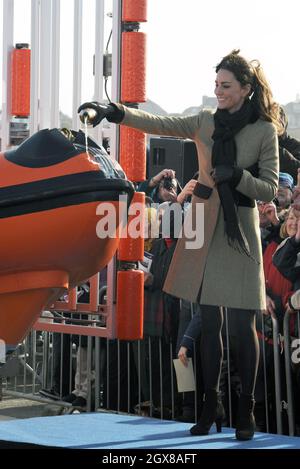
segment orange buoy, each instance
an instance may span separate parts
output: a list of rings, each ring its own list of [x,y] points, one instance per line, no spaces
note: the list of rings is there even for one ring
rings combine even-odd
[[[134,182],[139,182],[146,179],[146,137],[144,133],[138,130],[124,126],[120,126],[120,163],[128,178],[130,180]]]
[[[146,22],[147,20],[147,0],[123,0],[122,9],[122,21],[127,22]]]
[[[129,210],[128,222],[122,234],[119,245],[118,252],[118,259],[121,261],[135,262],[143,259],[144,255],[144,229],[145,193],[141,192],[135,192]]]
[[[121,68],[122,72],[121,83],[121,102],[145,102],[147,98],[146,97],[145,76],[146,78],[146,34],[141,32],[122,32],[122,53]]]
[[[16,44],[16,48],[12,50],[11,67],[11,115],[21,117],[25,117],[29,116],[30,112],[30,49],[28,48],[28,44]]]
[[[116,320],[116,335],[118,339],[125,340],[135,340],[143,338],[143,323],[144,301],[144,272],[139,270],[129,270],[125,271],[119,271],[117,274],[117,297]]]

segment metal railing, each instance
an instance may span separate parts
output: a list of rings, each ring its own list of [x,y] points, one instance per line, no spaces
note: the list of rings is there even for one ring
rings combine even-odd
[[[18,370],[16,376],[6,377],[1,370],[3,393],[48,402],[53,402],[70,409],[72,405],[61,401],[64,395],[74,391],[74,378],[79,350],[84,349],[83,375],[87,378],[84,387],[86,391],[86,410],[105,410],[187,421],[196,421],[201,409],[201,396],[203,392],[198,359],[198,348],[196,343],[193,356],[196,384],[196,393],[178,393],[172,359],[176,357],[176,340],[171,338],[168,342],[164,337],[147,337],[143,340],[127,342],[103,337],[80,336],[75,341],[75,335],[48,331],[38,332],[34,329],[20,347],[16,356]],[[265,423],[259,430],[273,433],[294,435],[298,433],[295,421],[295,388],[292,370],[290,316],[286,313],[283,326],[283,335],[280,334],[278,321],[272,317],[272,342],[271,346],[264,338],[260,339],[262,376],[261,381],[264,391],[264,400],[259,403]],[[226,310],[225,315],[223,339],[225,351],[221,382],[221,388],[227,413],[226,425],[231,427],[235,425],[238,390],[236,367],[232,360],[231,343]],[[59,381],[58,393],[61,400],[54,401],[46,400],[38,393],[43,388],[51,388],[55,383],[54,377]],[[183,413],[188,403],[190,411],[188,417]],[[59,373],[54,369],[59,361]],[[55,337],[60,337],[60,345],[57,344]],[[292,344],[299,346],[293,338]],[[298,327],[299,334],[299,317],[297,317]],[[68,339],[67,345],[62,341]],[[57,354],[62,358],[57,360]]]

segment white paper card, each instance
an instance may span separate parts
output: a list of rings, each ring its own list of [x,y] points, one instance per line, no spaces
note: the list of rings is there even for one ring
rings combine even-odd
[[[177,380],[178,393],[179,392],[184,392],[195,391],[195,382],[192,358],[188,358],[188,365],[186,368],[179,359],[173,359],[176,374]]]
[[[138,265],[138,269],[143,271],[147,273],[150,272],[151,264],[152,264],[153,254],[149,253],[150,252],[145,251],[143,261],[140,262],[139,260]]]

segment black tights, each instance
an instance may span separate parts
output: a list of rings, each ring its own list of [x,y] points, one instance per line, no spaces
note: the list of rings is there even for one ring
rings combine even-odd
[[[242,392],[245,394],[253,394],[254,390],[257,372],[259,356],[259,348],[255,324],[255,310],[228,309],[228,314],[232,315],[233,322],[236,326],[237,348],[237,365],[241,382]],[[205,389],[219,389],[219,385],[223,355],[223,345],[221,332],[223,321],[223,314],[222,309],[216,306],[201,305],[201,315],[202,319],[201,340],[200,344],[204,383]]]

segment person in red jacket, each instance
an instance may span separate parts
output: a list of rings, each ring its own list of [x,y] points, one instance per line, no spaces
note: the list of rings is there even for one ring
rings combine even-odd
[[[273,256],[279,245],[279,240],[273,240],[267,247],[263,255],[264,270],[266,285],[266,302],[267,304],[266,315],[284,315],[286,305],[289,297],[293,292],[293,285],[291,281],[283,276],[273,262]],[[300,212],[292,207],[288,212],[288,216],[281,228],[280,235],[281,239],[294,236],[297,231],[297,225],[300,214]]]
[[[265,422],[264,394],[267,393],[269,406],[269,431],[276,431],[276,416],[272,411],[275,407],[275,388],[273,358],[273,326],[271,317],[275,318],[278,322],[279,328],[282,332],[284,314],[286,310],[286,306],[289,299],[294,292],[294,285],[292,280],[286,278],[278,269],[273,261],[273,256],[279,246],[283,240],[296,234],[300,212],[290,207],[287,218],[283,223],[280,229],[279,236],[271,241],[265,249],[263,257],[266,291],[266,309],[263,316],[259,315],[257,318],[257,332],[261,349],[264,342],[265,352],[260,354],[260,358],[255,392],[256,404],[256,418],[259,429],[262,431],[266,431]],[[263,356],[265,357],[267,378],[267,386],[265,390],[264,377],[264,369]],[[264,327],[261,326],[263,321]]]

